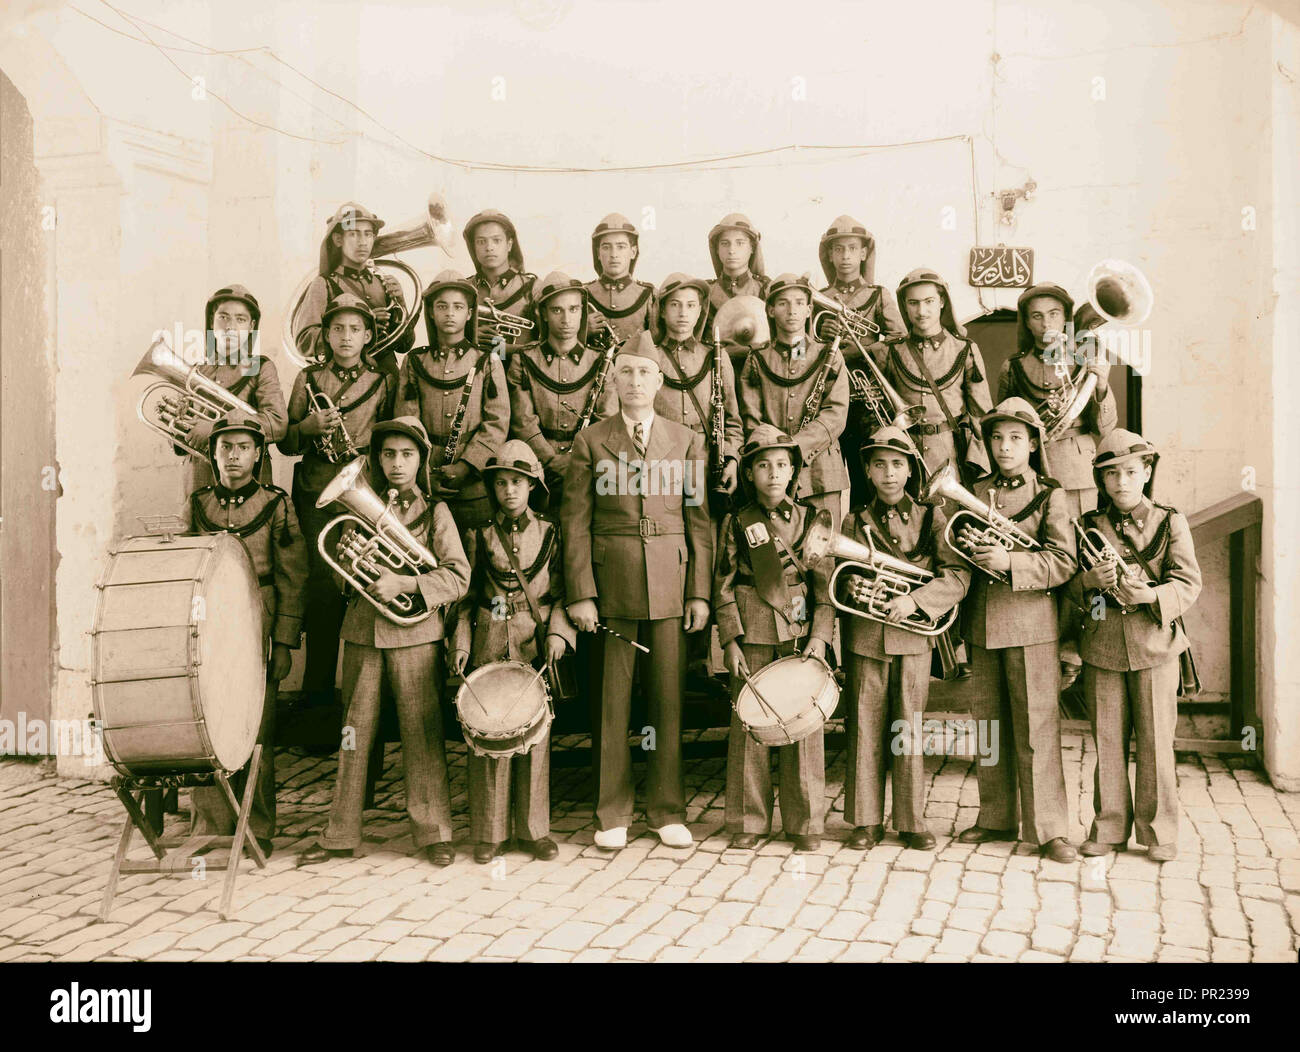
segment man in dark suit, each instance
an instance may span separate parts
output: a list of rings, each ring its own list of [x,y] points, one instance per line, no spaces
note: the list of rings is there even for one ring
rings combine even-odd
[[[708,621],[713,549],[707,498],[707,468],[704,441],[696,431],[654,413],[653,404],[664,379],[657,349],[629,340],[614,360],[613,377],[621,411],[576,433],[565,482],[562,508],[566,587],[571,619],[581,631],[595,632],[599,620],[614,634],[605,643],[600,724],[593,726],[593,747],[597,756],[596,845],[609,849],[623,848],[633,813],[634,795],[627,736],[635,653],[628,640],[638,640],[652,652],[641,668],[653,737],[643,741],[649,762],[645,805],[648,824],[666,846],[687,847],[693,840],[686,826],[681,760],[681,713],[686,654],[685,633],[702,630]]]

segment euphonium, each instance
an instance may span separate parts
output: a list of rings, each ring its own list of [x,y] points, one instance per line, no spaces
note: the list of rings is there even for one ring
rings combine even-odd
[[[1030,551],[1042,549],[1039,542],[1009,519],[999,514],[960,485],[951,462],[945,461],[924,487],[922,501],[931,504],[938,498],[950,499],[962,509],[949,518],[945,532],[945,539],[957,555],[994,579],[1005,582],[1009,580],[1009,573],[981,568],[971,556],[972,549],[978,544],[997,544],[1009,551]]]
[[[532,332],[535,328],[535,324],[525,317],[500,310],[488,301],[484,300],[478,303],[476,310],[476,345],[482,350],[492,350],[494,337],[499,335],[506,343],[512,344],[526,332]]]
[[[812,331],[819,340],[826,341],[827,335],[824,331],[827,319],[834,318],[844,332],[856,341],[874,341],[881,333],[881,328],[876,324],[863,312],[849,308],[825,293],[813,290],[812,295],[812,305],[818,309],[814,312],[812,320]]]
[[[251,416],[257,415],[255,409],[211,379],[199,373],[197,365],[190,366],[168,347],[164,338],[159,337],[144,355],[131,375],[153,375],[163,378],[145,389],[137,405],[137,415],[141,422],[196,456],[207,458],[208,451],[190,444],[187,439],[188,432],[177,425],[189,409],[189,415],[214,423],[231,411],[239,410]],[[155,401],[150,399],[156,392],[160,393]]]
[[[438,192],[429,196],[424,214],[409,222],[386,230],[375,238],[368,266],[397,272],[397,280],[385,274],[379,275],[393,298],[386,332],[368,349],[369,354],[375,355],[408,336],[419,320],[419,312],[414,306],[420,301],[421,281],[418,272],[403,261],[379,257],[429,246],[438,246],[450,256],[454,248],[452,231],[444,198]],[[290,309],[286,312],[282,327],[282,349],[287,358],[303,370],[324,360],[320,355],[314,360],[306,358],[300,342],[319,326],[307,326],[297,333],[293,329],[293,321],[312,282],[320,274],[313,268],[302,280],[289,297]],[[404,277],[411,287],[409,292],[396,283]]]
[[[318,549],[324,561],[387,619],[401,625],[412,625],[427,619],[432,613],[418,592],[398,595],[387,603],[374,599],[367,590],[378,578],[381,570],[388,569],[396,573],[410,570],[417,574],[436,567],[436,559],[398,519],[392,507],[397,492],[390,489],[387,503],[378,496],[365,479],[366,457],[358,457],[342,469],[323,490],[315,507],[324,508],[336,500],[350,510],[329,521],[318,536]],[[347,524],[353,531],[340,537],[336,551],[332,552],[328,540],[333,529]]]
[[[1140,583],[1142,579],[1136,571],[1124,561],[1118,552],[1101,531],[1094,528],[1085,528],[1079,519],[1070,520],[1077,534],[1080,569],[1085,571],[1099,565],[1110,563],[1115,565],[1117,572],[1117,585],[1120,580],[1126,580],[1133,585]],[[1119,601],[1113,588],[1103,589],[1103,593]]]
[[[954,604],[938,621],[918,608],[908,619],[891,623],[884,612],[884,605],[896,597],[906,595],[935,577],[932,572],[878,550],[870,542],[865,545],[832,531],[828,518],[813,521],[803,547],[811,562],[828,555],[839,561],[830,577],[829,588],[832,604],[838,609],[850,614],[925,636],[936,636],[946,631],[956,617],[958,610]]]
[[[318,436],[315,441],[317,450],[323,458],[332,463],[339,463],[356,457],[359,452],[341,420],[338,426]],[[329,412],[336,409],[336,405],[328,395],[317,389],[309,379],[306,384],[306,389],[313,412]]]
[[[1055,440],[1065,433],[1086,407],[1098,383],[1098,376],[1090,371],[1079,384],[1069,370],[1069,362],[1076,359],[1075,348],[1085,335],[1091,335],[1107,323],[1113,322],[1125,325],[1140,325],[1148,317],[1153,306],[1154,296],[1149,283],[1140,269],[1122,260],[1106,259],[1095,264],[1088,277],[1087,300],[1077,313],[1073,325],[1073,334],[1063,334],[1057,350],[1058,374],[1064,379],[1061,387],[1053,391],[1040,409],[1047,441]]]

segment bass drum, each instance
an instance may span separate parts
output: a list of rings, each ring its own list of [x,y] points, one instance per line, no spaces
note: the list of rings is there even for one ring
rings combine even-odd
[[[92,699],[107,758],[123,775],[156,775],[239,770],[251,756],[263,711],[266,669],[262,599],[252,560],[242,541],[232,534],[132,537],[110,551],[109,564],[97,587],[98,600],[92,635]]]
[[[793,655],[772,661],[752,675],[737,694],[733,708],[755,742],[767,746],[779,746],[793,744],[821,730],[836,708],[840,692],[830,668],[824,661]]]

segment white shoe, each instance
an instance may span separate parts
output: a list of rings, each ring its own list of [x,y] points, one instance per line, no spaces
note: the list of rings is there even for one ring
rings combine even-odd
[[[693,843],[693,838],[689,829],[684,824],[674,823],[660,828],[654,831],[665,846],[677,848],[690,847]]]
[[[627,827],[615,827],[607,830],[597,830],[594,835],[594,841],[597,846],[604,849],[615,850],[625,848],[627,841]]]

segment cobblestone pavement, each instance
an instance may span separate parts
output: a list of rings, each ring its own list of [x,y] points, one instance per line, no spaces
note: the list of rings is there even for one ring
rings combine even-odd
[[[0,762],[0,960],[131,960],[918,961],[1296,961],[1300,919],[1300,795],[1277,793],[1256,770],[1210,756],[1183,757],[1177,768],[1183,817],[1179,860],[1159,867],[1139,851],[1062,866],[1010,844],[958,846],[951,835],[975,821],[978,795],[970,758],[931,756],[928,815],[939,842],[936,852],[906,851],[894,836],[867,854],[843,848],[843,736],[828,735],[828,828],[820,853],[796,856],[782,839],[764,842],[757,852],[727,851],[723,823],[724,758],[687,760],[688,817],[697,842],[689,849],[667,849],[639,822],[623,852],[607,853],[595,848],[586,767],[554,767],[553,824],[561,855],[547,864],[514,852],[487,866],[467,858],[464,746],[449,743],[459,856],[455,866],[440,870],[415,857],[403,816],[398,746],[390,745],[374,811],[367,812],[365,855],[298,870],[294,858],[323,822],[332,790],[336,761],[285,750],[279,757],[281,831],[266,871],[241,871],[231,920],[223,923],[215,912],[222,876],[124,876],[109,923],[94,922],[124,813],[103,783],[50,778],[33,763]],[[1085,836],[1094,755],[1087,740],[1070,734],[1064,742],[1075,843]],[[585,739],[565,737],[555,747],[556,754]],[[148,851],[136,836],[132,856]]]

